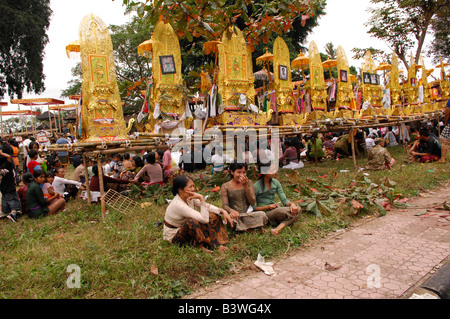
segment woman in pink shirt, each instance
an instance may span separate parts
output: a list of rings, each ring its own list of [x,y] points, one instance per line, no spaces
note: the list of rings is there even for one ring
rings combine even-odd
[[[158,184],[162,185],[164,184],[163,179],[163,172],[161,167],[156,161],[155,153],[153,152],[152,152],[148,154],[147,159],[147,163],[137,174],[134,179],[136,182],[143,174],[147,174],[150,179],[149,185]]]
[[[298,163],[298,158],[297,149],[295,148],[290,140],[286,140],[284,143],[284,144],[286,147],[286,149],[284,153],[279,159],[279,160],[283,165],[284,166],[290,163],[291,162]]]

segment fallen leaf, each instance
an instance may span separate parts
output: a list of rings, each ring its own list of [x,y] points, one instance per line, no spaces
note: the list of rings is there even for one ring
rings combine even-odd
[[[157,276],[158,274],[158,268],[154,265],[152,265],[150,273],[151,272],[153,274]]]
[[[327,175],[322,175],[324,176],[319,176],[319,178],[325,178],[329,176]]]
[[[314,188],[309,188],[312,190],[310,191],[317,192],[318,192],[318,190]]]
[[[218,186],[214,187],[212,190],[211,188],[211,192],[217,192],[221,189],[219,188],[221,187]]]
[[[293,189],[294,192],[300,193],[301,192],[297,189]]]
[[[299,203],[300,203],[304,201],[305,200],[299,199],[301,200],[297,200],[294,202]]]
[[[64,234],[62,233],[54,236],[53,235],[53,239],[57,240],[55,239],[60,239],[64,237]]]
[[[324,266],[325,270],[332,271],[333,271],[337,270],[341,268],[341,266],[333,266],[327,262],[326,262]]]
[[[362,204],[357,201],[353,199],[352,200],[351,202],[353,207],[358,210],[361,209],[365,208],[364,207]]]

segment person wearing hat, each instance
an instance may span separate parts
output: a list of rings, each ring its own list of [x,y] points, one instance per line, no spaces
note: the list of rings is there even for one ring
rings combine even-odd
[[[413,150],[409,153],[422,163],[433,162],[440,160],[441,156],[441,146],[439,140],[435,136],[430,134],[429,130],[424,127],[419,130],[420,140],[417,150]]]
[[[375,146],[368,150],[368,163],[365,169],[372,170],[376,170],[391,169],[395,162],[388,150],[385,147],[385,142],[383,138],[376,138],[374,142]]]
[[[450,147],[450,98],[447,102],[445,109],[444,122],[445,127],[442,132],[440,136],[441,148],[441,159],[437,162],[440,163],[445,163],[446,161],[446,157],[447,151]]]

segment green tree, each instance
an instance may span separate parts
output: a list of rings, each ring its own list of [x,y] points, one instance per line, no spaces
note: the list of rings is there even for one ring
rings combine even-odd
[[[0,22],[0,98],[3,98],[6,93],[12,97],[22,98],[24,90],[29,93],[33,92],[37,94],[45,91],[43,68],[44,49],[49,40],[46,33],[50,24],[50,17],[52,13],[50,6],[50,0],[2,0],[0,3],[0,11],[2,15]]]
[[[308,16],[314,16],[316,9],[323,6],[324,0],[311,0],[307,1],[297,0],[271,1],[231,0],[215,0],[211,1],[195,0],[178,1],[174,0],[166,1],[159,0],[155,1],[144,0],[140,1],[128,0],[122,0],[126,6],[136,8],[138,14],[148,25],[155,25],[162,20],[170,22],[180,38],[187,38],[191,43],[196,38],[203,37],[208,40],[219,39],[225,31],[239,19],[244,20],[245,28],[241,28],[247,41],[251,45],[262,43],[267,44],[272,33],[282,35],[290,30],[295,20]]]
[[[72,95],[78,95],[81,93],[82,81],[82,74],[81,65],[82,64],[78,63],[71,70],[71,72],[73,79],[68,82],[69,87],[65,89],[61,92],[61,96],[64,97],[68,97]]]
[[[449,4],[449,0],[371,0],[372,3],[381,6],[368,10],[372,15],[366,25],[370,27],[368,33],[374,37],[384,41],[399,58],[408,69],[409,64],[409,58],[410,52],[415,49],[414,58],[414,62],[418,64],[425,41],[426,36],[434,18]],[[448,36],[448,29],[444,31]]]
[[[330,42],[325,45],[325,53],[328,55],[329,59],[336,59],[337,57],[337,53],[336,49],[333,44],[333,43]]]
[[[439,63],[441,56],[444,61],[450,62],[450,39],[449,35],[450,25],[450,3],[448,5],[438,12],[433,20],[432,19],[431,29],[434,35],[434,40],[431,44],[429,48],[428,53],[433,59],[433,63]]]

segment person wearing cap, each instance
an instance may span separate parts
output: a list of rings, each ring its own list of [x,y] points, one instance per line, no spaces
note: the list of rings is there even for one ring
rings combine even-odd
[[[441,159],[437,162],[440,163],[445,163],[446,161],[446,157],[447,151],[450,147],[450,98],[447,102],[445,109],[444,122],[445,127],[442,132],[440,136],[441,148]]]
[[[385,147],[385,142],[383,138],[376,138],[374,142],[375,146],[368,150],[368,163],[365,169],[372,170],[378,170],[391,169],[395,162],[388,150]]]
[[[441,146],[439,140],[435,136],[431,135],[427,128],[424,127],[419,130],[420,140],[417,149],[413,149],[410,153],[418,160],[422,163],[433,162],[440,160],[441,156]]]

